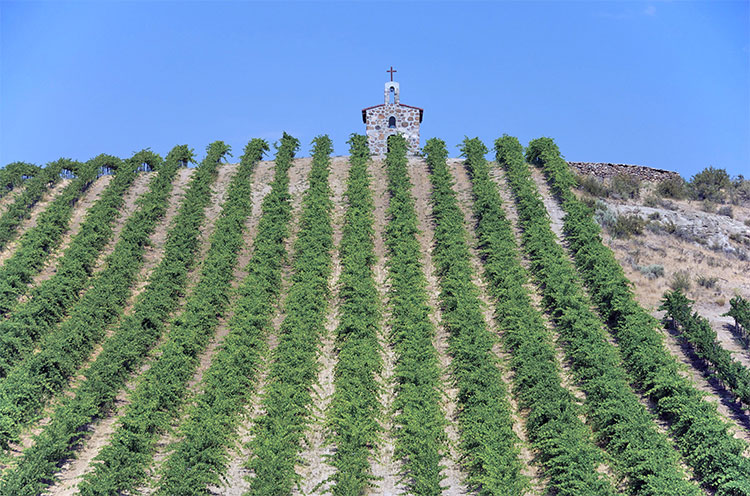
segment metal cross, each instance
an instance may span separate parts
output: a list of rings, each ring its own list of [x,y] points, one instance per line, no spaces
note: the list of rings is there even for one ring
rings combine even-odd
[[[391,65],[390,70],[385,71],[388,72],[389,72],[391,77],[391,81],[393,81],[393,73],[397,71],[392,68],[392,66]]]

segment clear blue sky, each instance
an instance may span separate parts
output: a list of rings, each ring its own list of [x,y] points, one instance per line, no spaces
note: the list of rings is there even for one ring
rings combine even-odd
[[[401,87],[401,102],[425,108],[422,138],[441,137],[454,157],[464,136],[480,136],[488,145],[504,132],[518,137],[524,144],[538,136],[553,136],[568,160],[634,163],[680,171],[686,178],[710,165],[750,177],[750,10],[748,1],[715,2],[548,2],[416,3],[96,2],[0,2],[0,165],[19,160],[43,164],[62,156],[85,160],[103,152],[125,157],[146,146],[164,155],[173,145],[187,143],[202,157],[208,142],[221,139],[232,146],[236,158],[252,136],[276,140],[284,130],[300,138],[306,155],[314,135],[330,134],[337,154],[347,154],[346,139],[351,132],[364,132],[360,109],[382,102],[386,70],[392,64]]]

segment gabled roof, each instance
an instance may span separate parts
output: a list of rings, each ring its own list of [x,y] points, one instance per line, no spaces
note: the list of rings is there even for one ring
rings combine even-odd
[[[419,110],[419,122],[421,123],[423,119],[423,109],[419,107],[412,106],[404,104],[399,103],[394,105],[396,105],[404,107],[411,108]],[[385,104],[379,104],[362,109],[362,114],[363,122],[366,123],[366,111],[379,107],[385,106]]]

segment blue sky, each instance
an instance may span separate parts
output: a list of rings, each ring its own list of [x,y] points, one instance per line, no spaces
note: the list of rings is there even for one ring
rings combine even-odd
[[[236,158],[252,136],[276,140],[284,130],[302,139],[304,156],[314,135],[330,134],[337,154],[347,154],[347,135],[364,131],[360,109],[382,102],[387,67],[394,65],[403,103],[425,108],[422,138],[441,137],[454,157],[464,136],[479,136],[489,145],[504,132],[518,137],[524,144],[537,136],[552,136],[568,160],[634,163],[675,170],[688,177],[710,165],[750,177],[750,2],[393,2],[305,3],[211,2],[0,2],[0,9],[0,165],[19,160],[42,164],[64,156],[84,161],[102,152],[125,157],[146,146],[163,155],[174,145],[188,143],[202,158],[207,143],[221,139],[232,146]]]

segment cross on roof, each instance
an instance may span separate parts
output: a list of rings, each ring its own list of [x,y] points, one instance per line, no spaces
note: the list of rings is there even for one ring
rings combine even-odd
[[[391,77],[391,81],[393,81],[393,73],[397,71],[392,68],[392,66],[391,65],[390,70],[385,71],[388,72],[389,72]]]

